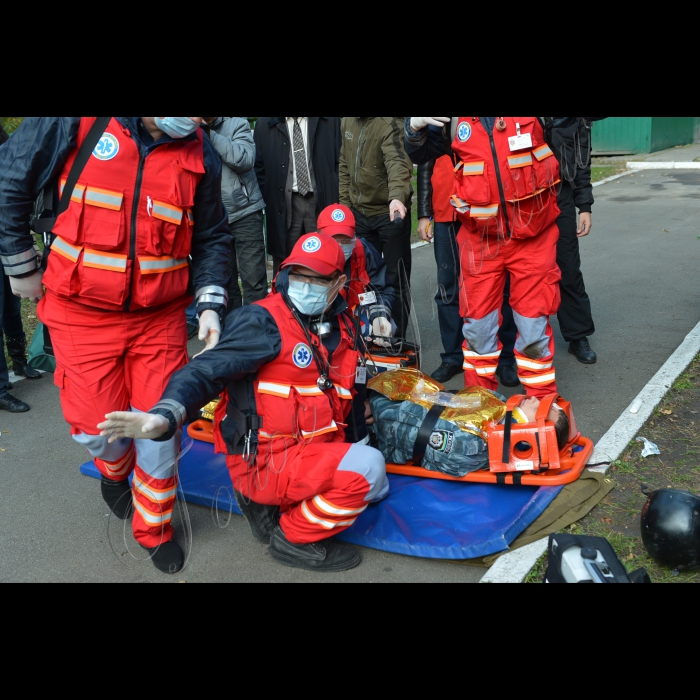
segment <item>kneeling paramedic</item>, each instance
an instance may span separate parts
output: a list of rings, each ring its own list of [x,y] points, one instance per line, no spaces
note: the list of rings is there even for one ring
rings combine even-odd
[[[518,377],[529,395],[541,398],[557,391],[554,364],[555,344],[549,319],[559,309],[561,272],[557,264],[558,216],[556,185],[560,182],[558,161],[545,140],[544,128],[538,117],[459,117],[452,147],[456,157],[454,194],[450,200],[462,225],[458,237],[462,274],[460,309],[464,320],[464,356],[465,386],[478,385],[494,390],[499,386],[496,374],[503,345],[498,338],[504,289],[508,273],[511,283],[510,302],[518,332],[515,348]],[[429,128],[407,137],[407,142],[414,138],[416,147],[424,142],[429,152],[440,153],[443,148],[441,132]]]
[[[318,230],[334,238],[341,245],[346,262],[344,271],[347,281],[341,293],[360,327],[360,335],[370,342],[383,347],[390,346],[390,339],[396,327],[391,321],[391,312],[395,299],[395,292],[388,277],[386,264],[376,248],[365,239],[356,237],[355,218],[350,208],[335,203],[322,211],[318,220]],[[353,402],[353,425],[346,431],[349,442],[368,444],[370,439],[366,424],[367,380],[366,369],[360,368],[355,386],[356,392]],[[362,344],[362,351],[367,348]]]
[[[15,294],[39,302],[38,315],[50,332],[56,359],[55,383],[59,386],[63,414],[76,441],[87,448],[102,476],[101,495],[114,514],[123,520],[133,515],[132,527],[137,543],[149,550],[154,565],[163,572],[174,573],[185,563],[181,547],[173,541],[171,521],[177,491],[176,466],[180,443],[179,430],[158,444],[124,439],[109,443],[95,427],[110,410],[145,412],[159,399],[171,375],[187,363],[187,335],[184,310],[192,299],[193,281],[200,319],[200,337],[210,349],[217,343],[226,306],[227,263],[232,241],[221,198],[221,161],[198,127],[202,117],[165,117],[61,118],[27,118],[0,153],[0,255]],[[43,196],[60,200],[48,237],[52,242],[45,272],[40,267],[30,231],[32,203],[46,186]],[[133,474],[133,504],[128,478]]]
[[[383,455],[369,446],[345,443],[346,420],[350,416],[358,355],[355,343],[353,318],[340,292],[346,284],[344,252],[337,242],[322,233],[302,236],[277,275],[274,292],[262,301],[243,308],[230,316],[219,346],[194,360],[173,376],[159,403],[148,414],[112,413],[99,427],[110,441],[132,437],[168,440],[187,420],[196,418],[201,407],[223,393],[214,421],[216,451],[225,453],[238,505],[251,526],[254,537],[267,545],[272,557],[283,564],[312,571],[344,571],[359,565],[360,557],[355,550],[328,539],[350,527],[370,503],[385,498],[389,490]],[[330,333],[320,332],[325,323],[330,325]]]

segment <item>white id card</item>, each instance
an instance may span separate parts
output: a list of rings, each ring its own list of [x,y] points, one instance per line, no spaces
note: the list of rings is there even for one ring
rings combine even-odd
[[[357,295],[361,306],[365,306],[376,303],[376,293],[373,291]]]
[[[533,147],[532,136],[528,133],[515,136],[508,139],[511,152],[514,151]]]
[[[356,373],[356,377],[355,384],[365,385],[367,382],[367,369],[364,367],[358,367]]]

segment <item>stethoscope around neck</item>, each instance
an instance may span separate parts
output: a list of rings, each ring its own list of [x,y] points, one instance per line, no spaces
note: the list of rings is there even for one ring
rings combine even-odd
[[[306,336],[309,346],[320,376],[317,381],[318,390],[324,391],[332,389],[334,385],[329,377],[330,371],[330,364],[325,362],[318,348],[313,342],[307,326],[302,320],[296,308],[286,295],[282,294],[283,299]],[[321,315],[316,322],[310,319],[313,332],[317,335],[320,340],[330,337],[332,330],[331,323],[322,321]]]

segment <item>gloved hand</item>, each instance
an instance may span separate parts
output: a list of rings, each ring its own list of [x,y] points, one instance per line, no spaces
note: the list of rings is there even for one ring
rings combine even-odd
[[[392,334],[391,322],[385,317],[377,317],[372,322],[372,337],[371,339],[374,344],[384,347],[391,347],[389,340],[382,340],[382,338],[390,339]]]
[[[199,316],[199,341],[206,341],[206,346],[204,350],[197,355],[197,356],[216,347],[219,341],[221,333],[221,326],[218,314],[212,310],[205,310]]]
[[[100,432],[100,436],[109,438],[107,442],[112,443],[120,439],[127,438],[153,439],[159,437],[169,430],[169,422],[164,416],[153,414],[137,412],[114,412],[106,415],[107,420],[97,425]]]
[[[19,278],[10,277],[10,283],[13,294],[18,297],[22,298],[26,298],[30,300],[34,303],[38,303],[44,294],[44,288],[42,282],[43,274],[43,270],[38,270],[32,275],[27,277]]]
[[[412,131],[416,132],[424,128],[429,125],[440,127],[443,127],[446,123],[450,122],[451,117],[411,117],[410,126]]]

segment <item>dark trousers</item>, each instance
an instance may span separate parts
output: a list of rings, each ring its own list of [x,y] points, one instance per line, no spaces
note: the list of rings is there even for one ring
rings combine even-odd
[[[234,238],[234,245],[229,262],[228,305],[228,312],[264,299],[268,292],[268,286],[263,224],[263,212],[259,211],[249,215],[229,225]],[[242,295],[239,284],[239,275],[243,291]]]
[[[391,221],[389,214],[372,217],[367,217],[353,209],[356,220],[356,234],[368,241],[382,254],[387,266],[387,273],[396,293],[396,297],[392,314],[393,319],[397,326],[397,337],[405,338],[409,320],[411,303],[410,292],[410,285],[412,261],[411,252],[411,211],[409,207],[403,225],[399,226]]]
[[[435,299],[437,305],[440,330],[444,351],[441,355],[443,361],[460,367],[463,363],[463,354],[462,349],[464,340],[463,329],[464,321],[460,313],[459,302],[459,278],[460,272],[457,239],[460,223],[438,223],[434,227],[434,252],[438,269],[437,277],[438,289]],[[517,329],[509,302],[510,296],[510,277],[507,276],[502,311],[503,321],[498,335],[503,345],[503,349],[498,366],[515,366],[514,346],[517,338]]]
[[[296,193],[292,193],[292,220],[291,225],[287,233],[286,244],[287,247],[285,259],[289,256],[298,240],[304,235],[317,231],[317,225],[316,206],[314,194],[310,193],[304,197]],[[273,275],[276,274],[283,260],[273,257],[274,269]]]
[[[587,295],[581,269],[579,242],[577,235],[577,219],[572,187],[568,182],[564,182],[559,195],[558,202],[561,212],[557,222],[560,232],[557,250],[557,263],[562,271],[561,290],[561,304],[558,316],[561,333],[567,342],[582,340],[594,334],[595,328],[592,316],[590,299]]]
[[[9,371],[5,356],[3,335],[13,339],[24,339],[24,333],[21,314],[21,299],[13,295],[8,277],[3,274],[3,283],[0,287],[0,311],[3,315],[0,319],[0,396],[7,394],[9,387]]]

